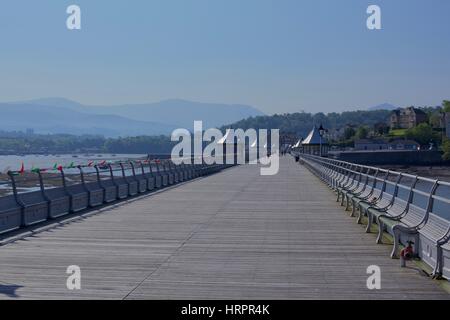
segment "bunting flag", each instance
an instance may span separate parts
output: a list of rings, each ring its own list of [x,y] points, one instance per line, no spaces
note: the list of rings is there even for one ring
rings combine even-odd
[[[31,170],[32,173],[39,173],[42,171],[38,168],[36,168],[33,166]]]
[[[140,158],[142,159],[137,159],[119,160],[111,162],[104,160],[98,163],[97,164],[98,167],[103,170],[109,169],[109,164],[113,165],[117,165],[121,163],[129,163],[125,161],[130,161],[136,164],[147,164],[153,162],[159,164],[162,162],[160,159],[153,159],[148,158],[144,159]],[[72,161],[69,165],[65,166],[55,163],[52,167],[46,168],[38,168],[33,165],[29,172],[35,173],[51,171],[63,171],[63,169],[73,169],[78,167]],[[5,169],[4,172],[5,174],[16,175],[23,175],[25,172],[25,167],[23,161],[19,170],[15,171],[10,171],[9,168]],[[91,160],[86,164],[80,165],[80,167],[93,167],[96,163]]]
[[[22,162],[20,170],[17,172],[20,174],[24,174],[25,170],[24,165],[24,163]]]

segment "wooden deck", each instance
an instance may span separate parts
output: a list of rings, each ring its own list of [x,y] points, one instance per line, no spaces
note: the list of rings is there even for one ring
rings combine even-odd
[[[92,216],[50,229],[0,247],[0,298],[47,299],[317,299],[449,299],[448,295],[433,281],[412,268],[400,269],[398,260],[389,259],[390,245],[375,245],[375,235],[368,234],[338,206],[333,193],[307,170],[289,158],[282,158],[279,175],[260,177],[258,166],[241,166],[109,209]],[[370,265],[379,265],[382,273],[382,290],[368,290],[366,286],[366,268]],[[81,290],[69,291],[66,287],[66,267],[77,264],[81,269]]]

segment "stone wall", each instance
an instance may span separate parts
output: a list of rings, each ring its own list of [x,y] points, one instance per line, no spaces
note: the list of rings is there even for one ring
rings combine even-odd
[[[330,152],[329,157],[340,160],[350,162],[366,165],[439,165],[450,164],[449,162],[444,162],[442,159],[442,152],[438,151],[414,151],[404,150],[400,151],[384,150],[379,151],[361,151],[339,152]]]

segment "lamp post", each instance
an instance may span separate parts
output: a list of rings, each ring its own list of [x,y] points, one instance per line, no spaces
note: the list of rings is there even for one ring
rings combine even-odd
[[[319,156],[322,157],[322,136],[324,135],[325,131],[325,129],[324,129],[322,124],[321,124],[318,130],[319,131],[320,141],[320,147]]]

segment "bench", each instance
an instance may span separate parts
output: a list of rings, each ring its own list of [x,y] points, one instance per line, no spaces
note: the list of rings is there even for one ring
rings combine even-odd
[[[138,182],[132,172],[131,167],[129,167],[125,168],[125,164],[121,162],[122,163],[119,163],[121,169],[122,175],[122,179],[124,179],[120,182],[125,183],[128,185],[128,192],[127,196],[134,196],[138,194]]]
[[[96,165],[94,167],[96,171],[99,184],[104,191],[104,202],[109,203],[114,201],[118,199],[118,189],[114,181],[114,175],[111,166],[102,166],[100,167]]]
[[[161,177],[161,187],[165,187],[169,185],[169,176],[168,174],[161,165],[161,163],[160,162],[156,162],[157,174],[157,175]]]
[[[78,212],[87,208],[88,208],[89,204],[89,197],[88,193],[84,187],[80,184],[75,184],[66,187],[67,192],[70,196],[70,202],[71,212]]]
[[[369,173],[371,169],[372,168],[366,168],[366,172],[363,173],[361,169],[360,177],[359,179],[356,187],[348,192],[346,192],[344,201],[345,203],[345,210],[347,211],[349,210],[352,203],[352,199],[356,197],[356,198],[362,195],[368,187],[369,181]]]
[[[15,199],[14,195],[9,195],[7,196],[0,197],[0,234],[15,230],[20,228],[22,224],[22,209]]]
[[[97,172],[91,170],[95,168],[88,168],[92,171],[86,174],[85,170],[80,165],[78,168],[80,171],[81,180],[81,184],[88,193],[88,203],[89,207],[94,207],[102,205],[104,202],[104,194],[105,192],[99,180],[100,178]],[[95,174],[95,181],[91,181],[87,182],[85,180],[85,175],[91,175]]]
[[[352,201],[354,205],[355,211],[358,210],[359,212],[357,219],[357,223],[360,224],[362,223],[362,218],[367,215],[367,209],[376,205],[379,200],[381,200],[383,194],[383,190],[375,186],[375,187],[371,189],[371,191],[369,195],[364,197],[365,198],[353,198]]]
[[[450,245],[448,237],[445,239],[445,243],[439,246],[439,250],[441,254],[441,262],[438,268],[439,273],[444,277],[447,279],[450,279]]]
[[[49,202],[44,193],[44,186],[40,172],[32,175],[38,178],[37,179],[36,184],[39,191],[36,191],[20,193],[18,189],[23,182],[25,182],[25,178],[21,176],[17,176],[9,172],[8,174],[11,180],[14,197],[17,203],[21,208],[22,217],[21,222],[22,226],[28,226],[47,220],[49,216]],[[27,185],[26,188],[34,187],[36,186]],[[32,182],[34,179],[30,179]]]
[[[167,163],[167,168],[170,173],[173,174],[173,183],[176,184],[180,182],[181,180],[180,174],[176,168],[170,160],[168,160]]]
[[[49,202],[49,214],[50,218],[55,218],[66,215],[70,213],[70,195],[66,191],[64,187],[59,187],[57,188],[45,189],[45,194]]]
[[[154,177],[154,180],[155,188],[160,189],[158,188],[162,188],[162,177],[159,173],[156,167],[157,166],[154,166],[150,163],[149,162],[150,175]]]
[[[367,214],[368,222],[366,229],[367,234],[371,232],[371,228],[374,221],[374,218],[378,219],[378,216],[386,212],[393,206],[398,193],[399,188],[399,184],[402,179],[403,175],[402,173],[395,173],[389,172],[389,174],[398,175],[394,183],[388,180],[385,181],[385,185],[380,196],[377,201],[373,202],[365,209],[365,213]],[[398,211],[398,205],[402,206],[401,205],[398,200],[396,206],[395,204],[394,212]],[[392,185],[393,189],[390,193],[387,189],[387,185]]]
[[[148,183],[146,175],[145,175],[143,171],[141,174],[136,174],[135,166],[133,162],[130,161],[129,163],[132,171],[132,175],[137,182],[138,184],[138,192],[140,193],[144,193],[147,191],[148,187]]]
[[[49,218],[53,218],[52,219],[66,215],[70,213],[70,196],[66,189],[65,185],[64,172],[59,172],[58,176],[53,173],[43,175],[39,172],[40,178],[41,190],[43,193],[43,197],[47,200],[49,207]],[[45,184],[50,185],[45,188]],[[44,185],[44,181],[46,182]]]
[[[418,235],[420,230],[425,226],[429,218],[429,214],[432,208],[433,201],[432,197],[438,185],[437,181],[430,181],[429,179],[419,178],[418,181],[422,180],[424,181],[428,180],[431,186],[429,191],[423,191],[418,189],[416,184],[412,191],[412,195],[410,198],[404,213],[400,218],[385,216],[382,218],[383,227],[385,226],[387,231],[393,235],[394,240],[394,244],[391,255],[392,259],[398,257],[398,251],[400,243],[406,243],[410,241],[414,242],[414,247],[416,254],[419,241]]]
[[[141,170],[142,179],[143,177],[146,181],[146,187],[147,191],[151,191],[155,189],[155,178],[151,173],[151,168],[150,164],[146,166],[145,167],[143,162],[141,162],[140,164]]]
[[[450,248],[449,244],[450,234],[450,204],[449,193],[450,195],[450,183],[438,181],[436,189],[432,197],[430,212],[426,223],[419,231],[419,245],[420,255],[423,260],[424,261],[433,268],[433,275],[439,277],[443,275],[448,279],[450,279],[450,275],[449,270],[450,268],[448,252]]]
[[[371,216],[375,217],[378,228],[378,235],[375,243],[381,244],[385,227],[383,221],[386,217],[394,221],[399,221],[406,213],[413,196],[413,191],[415,187],[419,177],[405,174],[401,174],[401,177],[399,181],[396,186],[394,197],[392,204],[386,208],[382,210],[374,208],[370,208],[368,211]],[[403,178],[408,178],[410,182],[402,182]],[[401,191],[405,193],[403,196]]]
[[[340,205],[343,206],[346,202],[348,203],[348,196],[357,190],[361,184],[362,175],[360,170],[358,173],[357,171],[349,170],[348,176],[349,174],[350,179],[347,184],[338,189],[338,193],[340,193]],[[338,198],[339,200],[339,195]]]
[[[105,191],[101,184],[97,181],[93,182],[85,183],[85,186],[88,192],[89,196],[89,205],[90,207],[94,207],[102,205],[105,201]]]
[[[397,257],[400,245],[405,245],[409,242],[413,243],[414,255],[433,268],[433,275],[437,277],[442,276],[450,280],[450,183],[390,171],[377,168],[361,166],[302,154],[300,158],[304,165],[313,173],[338,193],[338,199],[342,202],[345,197],[346,209],[352,204],[352,215],[359,209],[358,221],[360,224],[362,216],[366,214],[368,218],[367,232],[374,222],[378,225],[377,243],[382,243],[383,233],[387,232],[393,236],[394,242],[391,254],[392,259]],[[384,172],[384,178],[380,175]]]

